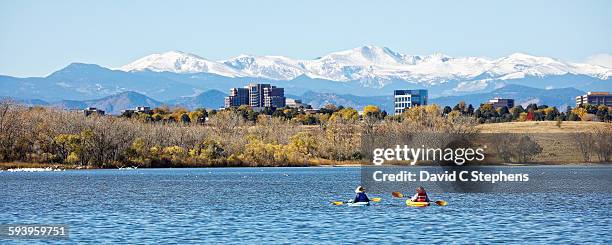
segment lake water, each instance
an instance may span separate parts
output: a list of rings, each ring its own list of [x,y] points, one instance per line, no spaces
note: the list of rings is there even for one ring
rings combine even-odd
[[[410,242],[429,243],[442,242],[473,243],[477,241],[528,243],[611,243],[612,183],[612,167],[604,166],[594,167],[557,166],[553,167],[511,167],[528,173],[541,183],[550,183],[550,188],[541,188],[535,193],[428,193],[432,199],[444,199],[450,204],[445,207],[432,206],[425,208],[407,207],[402,200],[393,199],[389,193],[369,193],[370,197],[383,197],[382,202],[366,207],[332,206],[329,201],[351,199],[360,180],[360,168],[226,168],[202,169],[83,170],[58,172],[0,172],[0,224],[67,224],[70,228],[70,243],[91,243],[104,244],[127,243],[260,243],[352,243]],[[608,186],[593,192],[579,183],[594,183]],[[28,244],[42,240],[0,240],[0,243],[18,243]],[[413,190],[397,190],[411,195]]]

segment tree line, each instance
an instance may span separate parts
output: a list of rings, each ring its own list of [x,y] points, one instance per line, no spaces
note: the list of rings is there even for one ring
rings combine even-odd
[[[352,161],[357,162],[367,161],[373,145],[386,145],[392,142],[409,142],[416,145],[455,147],[478,144],[478,118],[453,110],[447,113],[436,105],[411,108],[400,116],[390,116],[375,106],[366,106],[361,116],[354,108],[327,106],[314,114],[306,113],[302,110],[285,108],[273,111],[256,112],[246,106],[219,111],[199,109],[191,111],[180,108],[156,108],[150,113],[134,113],[130,115],[114,116],[84,115],[80,113],[45,107],[26,107],[3,100],[0,104],[0,162],[60,163],[83,166],[104,167],[130,166],[157,167],[242,166],[301,166]],[[520,161],[530,161],[540,152],[538,143],[528,136],[521,139],[532,148],[527,150],[519,145],[509,153]],[[492,158],[497,159],[499,154],[491,151]]]
[[[608,122],[612,121],[612,108],[604,105],[599,106],[586,104],[575,108],[567,106],[565,111],[559,111],[555,106],[539,105],[534,103],[530,104],[525,108],[520,104],[511,108],[506,107],[506,106],[495,108],[490,104],[482,104],[476,109],[470,104],[466,106],[465,102],[460,102],[453,107],[447,106],[443,109],[444,114],[448,114],[455,113],[463,115],[467,115],[475,117],[479,123],[490,123],[520,121],[597,121]]]
[[[563,111],[558,110],[555,106],[540,105],[533,103],[525,107],[518,105],[511,108],[505,107],[496,108],[489,104],[482,104],[476,108],[462,101],[453,106],[445,106],[442,110],[442,115],[454,117],[458,115],[472,117],[479,123],[489,123],[531,121],[591,121],[612,122],[612,108],[604,105],[584,105],[573,108],[569,106]],[[303,108],[264,108],[258,112],[246,105],[225,109],[236,112],[246,121],[255,123],[261,115],[286,119],[304,125],[318,125],[338,116],[360,118],[358,111],[352,108],[328,104],[321,109],[308,111]],[[149,113],[129,112],[123,113],[121,117],[136,118],[144,122],[174,122],[203,124],[209,116],[214,116],[218,111],[213,109],[209,110],[200,108],[190,111],[185,108],[179,107],[171,109],[168,105],[152,109]],[[379,119],[399,121],[403,119],[402,115],[390,115],[385,111],[376,106],[370,105],[364,107],[363,114],[374,116]]]

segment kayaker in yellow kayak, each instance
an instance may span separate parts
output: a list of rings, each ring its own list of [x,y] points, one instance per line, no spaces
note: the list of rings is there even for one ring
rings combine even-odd
[[[361,186],[358,186],[355,191],[356,195],[355,200],[354,198],[354,203],[363,202],[369,202],[370,200],[367,196],[365,192],[365,188]]]
[[[425,190],[421,185],[420,187],[416,188],[416,192],[417,192],[410,200],[414,202],[430,202],[430,201],[427,194]]]

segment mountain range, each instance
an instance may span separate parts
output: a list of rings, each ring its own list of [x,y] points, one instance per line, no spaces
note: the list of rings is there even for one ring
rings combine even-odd
[[[533,56],[519,53],[496,59],[477,57],[451,57],[441,54],[423,56],[402,54],[385,47],[365,46],[333,53],[311,60],[299,60],[281,56],[260,56],[244,55],[221,61],[212,61],[193,54],[176,51],[150,55],[118,68],[111,69],[92,64],[74,63],[45,77],[18,78],[0,75],[1,95],[32,99],[93,99],[128,91],[136,91],[160,100],[165,100],[192,95],[211,89],[225,91],[232,87],[241,86],[251,82],[265,82],[277,84],[293,94],[301,94],[307,91],[338,93],[350,93],[356,95],[384,95],[401,88],[428,88],[432,97],[488,92],[507,84],[516,84],[538,88],[555,88],[572,87],[582,90],[612,90],[610,79],[612,69],[594,65],[565,62],[554,58]]]
[[[233,87],[240,87],[253,82],[268,83],[285,88],[285,93],[319,105],[326,101],[340,101],[359,107],[362,100],[373,100],[382,103],[397,89],[428,89],[431,101],[452,96],[450,100],[461,98],[468,100],[477,95],[489,95],[498,89],[512,85],[532,87],[519,93],[535,100],[550,101],[551,97],[543,98],[542,90],[546,94],[561,88],[574,88],[568,94],[578,91],[612,91],[612,69],[600,66],[562,61],[557,59],[517,53],[495,59],[480,57],[452,57],[438,53],[424,56],[402,54],[385,47],[365,46],[343,51],[334,52],[312,60],[302,60],[281,56],[264,56],[242,55],[225,60],[215,61],[196,55],[178,51],[149,55],[117,68],[108,68],[93,64],[73,63],[45,77],[22,77],[0,76],[0,97],[10,97],[24,101],[51,101],[65,107],[94,105],[106,97],[114,98],[118,95],[137,96],[126,92],[132,92],[149,97],[147,101],[133,100],[150,105],[161,103],[180,104],[189,107],[200,105],[210,105],[215,108],[222,105],[224,92]],[[113,104],[110,111],[118,111]]]
[[[395,80],[401,80],[425,86],[430,86],[454,80],[462,81],[461,85],[455,88],[458,91],[475,89],[490,80],[513,80],[531,76],[538,77],[550,75],[564,75],[568,74],[583,75],[605,80],[612,75],[612,69],[594,65],[565,62],[547,57],[538,57],[520,53],[516,53],[497,59],[490,59],[479,57],[466,57],[454,58],[439,53],[427,56],[409,55],[402,54],[385,47],[364,46],[358,48],[332,53],[313,60],[298,60],[280,56],[263,56],[241,55],[227,60],[211,61],[196,55],[175,51],[150,55],[123,66],[119,70],[134,72],[148,70],[158,72],[189,73],[210,73],[228,77],[255,77],[276,80],[291,80],[303,75],[312,78],[341,82],[360,81],[362,85],[375,88],[382,87]]]
[[[293,84],[299,86],[300,80],[312,80],[331,81],[359,89],[353,93],[362,94],[383,94],[390,90],[384,88],[411,87],[423,87],[432,90],[434,96],[450,95],[488,91],[498,88],[506,84],[518,84],[541,88],[574,87],[587,90],[611,88],[610,82],[606,83],[612,74],[612,69],[595,65],[566,62],[554,58],[533,56],[521,53],[515,53],[505,57],[494,59],[479,57],[452,57],[437,53],[425,56],[401,54],[385,47],[365,46],[348,50],[336,52],[311,60],[299,60],[281,56],[265,56],[241,55],[227,60],[213,61],[191,54],[175,51],[149,55],[117,69],[130,72],[152,71],[185,74],[206,73],[235,78],[256,78],[277,81],[294,81]],[[341,88],[329,88],[332,92],[339,93]],[[317,90],[320,84],[316,83],[311,86]],[[366,93],[363,88],[368,88]]]

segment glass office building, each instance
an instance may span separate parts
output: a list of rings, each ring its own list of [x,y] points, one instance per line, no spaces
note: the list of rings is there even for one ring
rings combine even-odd
[[[417,90],[394,90],[394,111],[395,115],[402,114],[406,108],[410,108],[416,106],[427,105],[428,97],[428,91],[423,89]]]

